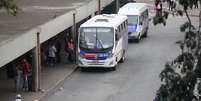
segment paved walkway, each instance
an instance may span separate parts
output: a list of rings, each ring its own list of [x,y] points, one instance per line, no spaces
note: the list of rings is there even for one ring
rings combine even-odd
[[[24,91],[19,92],[15,92],[14,85],[14,80],[0,79],[1,82],[0,87],[0,101],[14,101],[15,97],[17,94],[21,94],[23,98],[23,101],[32,101],[39,100],[48,94],[50,94],[52,90],[61,84],[65,79],[66,78],[71,75],[76,68],[76,66],[72,64],[67,64],[61,63],[63,64],[59,64],[54,67],[45,67],[42,71],[42,82],[41,86],[42,90],[41,92],[22,92]]]

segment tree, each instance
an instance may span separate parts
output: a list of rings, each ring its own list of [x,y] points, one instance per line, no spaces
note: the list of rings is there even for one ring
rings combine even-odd
[[[184,13],[187,18],[189,20],[180,26],[180,31],[185,33],[185,37],[184,39],[177,42],[176,43],[180,45],[181,53],[177,58],[170,62],[165,65],[165,69],[160,73],[160,76],[162,84],[160,88],[158,90],[156,96],[156,101],[191,101],[195,100],[195,96],[194,91],[196,83],[196,82],[201,76],[201,35],[200,31],[201,25],[201,8],[199,8],[200,11],[198,19],[199,19],[199,23],[198,28],[195,28],[191,21],[191,17],[188,13],[188,11],[192,11],[193,7],[198,8],[199,6],[197,5],[201,5],[201,0],[178,0],[179,5],[183,6],[181,7],[183,8],[178,9],[176,3],[172,0],[155,0],[156,12],[156,14],[153,19],[153,23],[154,25],[161,24],[161,23],[165,25],[169,14],[183,16]],[[169,5],[169,9],[167,10],[163,9],[162,6],[163,2],[167,2]],[[157,8],[159,4],[161,5],[160,9],[157,9]],[[198,88],[198,90],[201,90],[201,88]]]
[[[4,9],[10,14],[15,16],[17,14],[18,8],[15,1],[13,0],[0,0],[0,9]]]

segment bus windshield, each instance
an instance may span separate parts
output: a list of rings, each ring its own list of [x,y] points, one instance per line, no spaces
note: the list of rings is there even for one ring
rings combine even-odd
[[[138,16],[136,15],[128,15],[128,24],[138,24]]]
[[[107,49],[113,47],[114,35],[113,28],[94,27],[92,28],[81,28],[80,33],[79,43],[79,47],[82,49],[92,50],[96,49],[94,50],[102,50]]]

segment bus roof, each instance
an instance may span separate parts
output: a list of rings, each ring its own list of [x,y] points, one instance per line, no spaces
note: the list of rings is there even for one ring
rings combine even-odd
[[[127,17],[125,16],[114,14],[104,14],[100,15],[97,15],[93,17],[81,25],[80,27],[112,27],[117,28],[118,26],[119,25],[123,22],[127,20]]]
[[[139,15],[143,12],[148,9],[148,7],[146,3],[127,3],[127,4],[120,8],[118,12],[118,14],[127,15]]]

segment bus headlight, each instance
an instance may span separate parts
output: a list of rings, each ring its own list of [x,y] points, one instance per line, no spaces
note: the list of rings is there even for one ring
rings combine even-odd
[[[79,59],[85,59],[84,55],[83,54],[79,54]]]
[[[111,58],[115,55],[113,53],[109,53],[108,58]]]
[[[137,32],[133,32],[129,35],[132,36],[138,36],[140,34]]]

